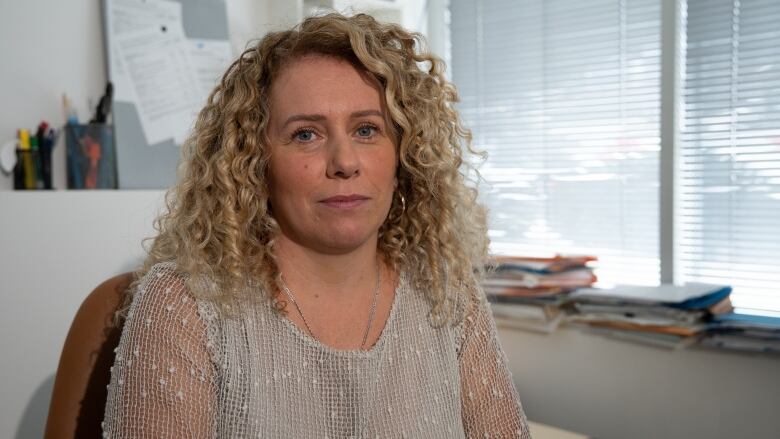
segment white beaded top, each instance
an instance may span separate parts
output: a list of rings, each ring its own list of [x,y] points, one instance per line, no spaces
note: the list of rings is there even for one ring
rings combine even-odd
[[[333,349],[308,336],[264,300],[242,311],[240,318],[220,319],[213,304],[190,296],[172,262],[156,264],[140,283],[125,324],[113,366],[104,423],[104,437],[121,438],[217,437],[235,438],[530,438],[525,417],[502,351],[498,343],[495,326],[484,297],[460,325],[435,328],[428,323],[429,306],[423,295],[412,290],[402,274],[388,321],[377,343],[368,351],[346,351]]]

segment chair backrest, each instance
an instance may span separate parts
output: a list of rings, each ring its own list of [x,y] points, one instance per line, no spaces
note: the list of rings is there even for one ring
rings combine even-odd
[[[107,386],[110,380],[110,371],[114,358],[114,349],[118,344],[122,328],[114,323],[114,313],[121,304],[125,292],[132,281],[132,273],[124,273],[102,283],[85,299],[74,318],[63,347],[55,379],[45,432],[45,438],[101,438],[101,424],[107,395]]]

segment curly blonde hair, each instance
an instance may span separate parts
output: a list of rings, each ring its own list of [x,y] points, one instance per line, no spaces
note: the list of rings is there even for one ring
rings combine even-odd
[[[197,118],[193,134],[184,145],[178,183],[166,195],[167,212],[155,219],[157,234],[135,279],[140,279],[155,263],[174,260],[179,271],[187,274],[188,287],[195,297],[208,298],[223,306],[256,289],[247,285],[260,285],[267,298],[274,299],[280,290],[280,276],[273,250],[274,237],[280,230],[269,208],[268,166],[269,152],[265,135],[270,115],[271,88],[284,65],[309,54],[332,56],[347,61],[380,82],[397,136],[398,191],[379,235],[378,250],[394,270],[406,270],[418,291],[425,293],[431,305],[431,316],[442,325],[453,318],[463,295],[475,290],[487,258],[488,245],[485,210],[476,202],[477,191],[468,185],[461,168],[469,168],[463,159],[464,150],[474,154],[470,135],[452,105],[459,100],[455,87],[443,77],[444,63],[425,49],[423,37],[392,24],[384,24],[365,14],[348,17],[336,13],[308,18],[291,30],[270,33],[240,55],[226,71]],[[205,289],[195,279],[208,279],[213,288]]]

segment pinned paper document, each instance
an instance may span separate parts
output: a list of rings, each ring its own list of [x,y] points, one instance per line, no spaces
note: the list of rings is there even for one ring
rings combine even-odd
[[[108,16],[106,22],[108,35],[120,35],[143,29],[153,28],[157,29],[173,27],[182,22],[182,6],[179,2],[164,0],[149,2],[142,0],[108,0],[107,5]],[[120,56],[111,56],[109,66],[111,79],[115,87],[114,101],[135,102],[136,100],[131,81]],[[112,41],[112,48],[111,53],[118,53],[117,41]]]
[[[218,40],[196,39],[189,39],[187,43],[189,49],[190,59],[194,68],[202,90],[208,93],[215,87],[228,66],[232,58],[231,47],[229,41]]]
[[[232,59],[232,51],[228,40],[213,40],[198,38],[188,38],[184,31],[181,3],[167,0],[146,1],[138,0],[109,0],[108,15],[108,33],[115,37],[111,39],[112,54],[110,62],[111,76],[115,85],[115,101],[134,103],[147,145],[154,145],[170,139],[180,146],[190,132],[198,113]]]
[[[181,26],[175,25],[170,27],[140,29],[120,35],[117,40],[120,57],[133,88],[140,119],[147,143],[151,145],[171,138],[182,139],[190,129],[196,113],[202,105],[201,99],[202,95]]]

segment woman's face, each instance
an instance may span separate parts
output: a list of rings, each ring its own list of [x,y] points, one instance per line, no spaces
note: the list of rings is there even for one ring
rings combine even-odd
[[[270,200],[274,214],[284,236],[300,245],[321,253],[336,254],[348,253],[364,245],[375,246],[379,230],[389,211],[395,186],[396,157],[395,142],[387,122],[386,112],[379,86],[360,73],[349,63],[332,57],[309,55],[294,61],[279,72],[271,91],[271,115],[268,128],[271,155],[269,169]]]

